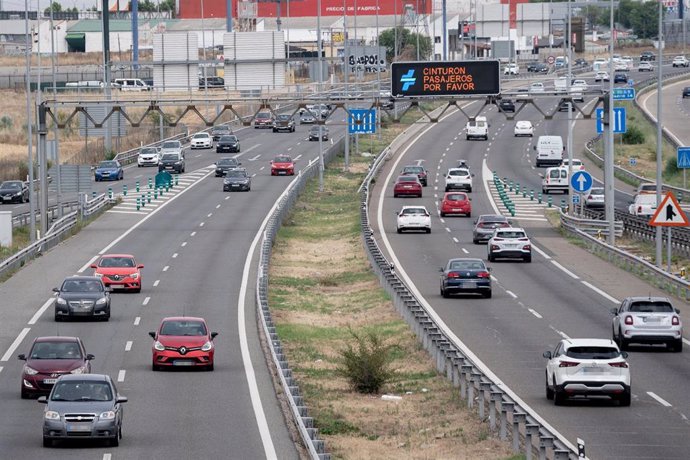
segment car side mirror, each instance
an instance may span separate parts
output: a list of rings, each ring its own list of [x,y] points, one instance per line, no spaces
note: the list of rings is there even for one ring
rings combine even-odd
[[[627,352],[623,351],[619,355],[625,359],[627,359],[629,355],[628,354]]]
[[[475,173],[471,173],[471,177],[475,177]]]
[[[615,316],[619,315],[618,314],[618,309],[616,308],[612,308],[611,310],[610,308],[610,312]]]
[[[156,337],[156,332],[151,331],[148,333],[155,341]]]
[[[124,403],[128,402],[128,398],[123,396],[119,396],[118,394],[118,397],[116,399],[116,403]]]
[[[537,146],[535,146],[537,145],[533,146],[533,150],[537,151],[535,150],[537,150]]]
[[[137,267],[139,269],[143,269],[144,267],[144,265],[142,264],[138,264]]]
[[[674,309],[677,314],[680,314],[680,310],[677,308]]]
[[[552,357],[552,355],[551,351],[546,351],[543,353],[543,357],[547,359],[551,359]]]
[[[211,332],[210,336],[212,341],[214,339],[215,339],[216,336],[218,336],[218,332]]]
[[[490,272],[492,271],[492,267],[487,267],[487,271]]]
[[[59,288],[55,287],[52,289],[52,291],[57,293],[60,292]]]
[[[20,360],[26,361],[24,360],[26,360],[26,358],[25,354],[20,354],[16,357]]]
[[[242,162],[238,162],[238,165],[242,165]]]
[[[439,270],[439,272],[444,272],[444,268],[442,267],[440,267]]]
[[[96,269],[97,267],[97,265],[96,264],[92,264],[91,263],[90,268],[92,268]]]
[[[37,400],[37,402],[43,404],[47,404],[47,397],[45,396],[40,396]]]
[[[86,357],[86,359],[90,361],[91,360],[95,359],[95,356],[92,354],[87,354]]]

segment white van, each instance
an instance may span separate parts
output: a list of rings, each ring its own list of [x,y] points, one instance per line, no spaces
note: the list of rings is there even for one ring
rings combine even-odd
[[[555,191],[560,191],[565,194],[569,194],[569,187],[568,183],[569,179],[569,172],[567,167],[561,166],[553,167],[547,168],[542,180],[542,192],[545,194]]]
[[[562,137],[560,136],[552,136],[549,135],[545,136],[539,136],[536,145],[533,147],[537,154],[536,159],[536,167],[555,165],[560,165],[562,162],[565,149]]]
[[[149,91],[153,89],[142,80],[138,78],[119,78],[114,80],[115,85],[117,85],[121,91]]]
[[[479,138],[480,139],[488,140],[488,127],[489,127],[487,119],[485,116],[477,116],[474,121],[471,120],[467,122],[466,127],[466,138],[467,140]]]

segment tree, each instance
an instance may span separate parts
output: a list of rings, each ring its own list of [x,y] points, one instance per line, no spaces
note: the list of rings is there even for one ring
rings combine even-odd
[[[152,2],[151,0],[145,0],[143,1],[138,3],[138,11],[143,12],[156,12],[158,8],[157,4]]]
[[[169,11],[174,13],[175,11],[175,0],[164,0],[160,2],[160,11]]]
[[[395,43],[396,35],[395,29],[389,29],[382,32],[379,36],[379,44],[386,48],[387,61],[391,62],[400,57],[404,51],[406,56],[412,55],[416,60],[417,48],[417,38],[419,38],[419,56],[422,61],[428,59],[432,51],[431,38],[421,34],[411,33],[408,29],[397,27],[397,33],[398,47],[397,45],[398,56],[394,56],[396,49]]]
[[[49,15],[52,8],[53,13],[54,12],[61,12],[63,11],[62,6],[60,3],[54,1],[54,2],[51,3],[49,7],[44,10],[45,14]]]

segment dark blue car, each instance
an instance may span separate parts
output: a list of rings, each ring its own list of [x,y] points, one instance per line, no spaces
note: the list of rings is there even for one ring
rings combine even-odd
[[[123,168],[118,161],[114,160],[109,160],[100,162],[95,171],[95,181],[112,180],[122,180],[124,176]]]
[[[450,259],[445,267],[440,269],[442,273],[440,283],[440,291],[442,296],[446,298],[455,293],[477,293],[482,295],[487,298],[491,298],[492,294],[490,268],[486,266],[482,259],[470,258],[457,258]]]

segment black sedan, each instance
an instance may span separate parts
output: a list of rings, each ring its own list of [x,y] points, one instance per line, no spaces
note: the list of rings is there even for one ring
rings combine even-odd
[[[682,98],[690,97],[690,87],[684,87],[682,93]]]
[[[542,73],[548,73],[549,69],[549,68],[546,64],[542,63],[532,63],[527,65],[527,71],[529,72]]]
[[[224,135],[219,138],[216,144],[216,153],[233,152],[237,153],[240,152],[240,143],[236,135]]]
[[[514,113],[516,109],[515,106],[514,102],[510,99],[501,99],[498,103],[499,109],[504,112],[512,112]]]
[[[29,201],[29,188],[27,183],[19,180],[12,180],[10,181],[5,181],[0,184],[0,203],[9,203],[16,202],[21,203]]]
[[[231,135],[232,135],[232,131],[230,127],[226,125],[220,125],[212,128],[210,133],[213,138],[214,141],[218,141],[222,136]]]
[[[452,294],[457,293],[477,293],[487,298],[492,298],[492,293],[490,268],[486,266],[482,259],[466,258],[455,258],[448,261],[445,267],[441,268],[440,289],[442,297],[447,298]]]
[[[229,171],[237,168],[241,166],[241,162],[235,158],[222,158],[216,163],[215,176],[217,177],[221,177],[226,175]]]
[[[319,129],[321,129],[322,140],[327,141],[329,137],[329,131],[327,127],[323,126],[312,126],[309,132],[309,141],[318,141],[319,139]]]
[[[627,74],[621,73],[616,73],[614,76],[614,83],[626,83],[628,82],[628,78]]]
[[[226,174],[223,183],[223,191],[226,192],[237,190],[240,191],[251,191],[251,177],[249,176],[244,168],[239,168],[237,169],[229,170]]]
[[[98,318],[108,321],[111,313],[111,301],[109,289],[105,287],[100,277],[92,276],[73,276],[65,279],[60,287],[52,289],[56,293],[55,306],[55,321],[60,321],[64,318],[75,317],[81,317]]]

